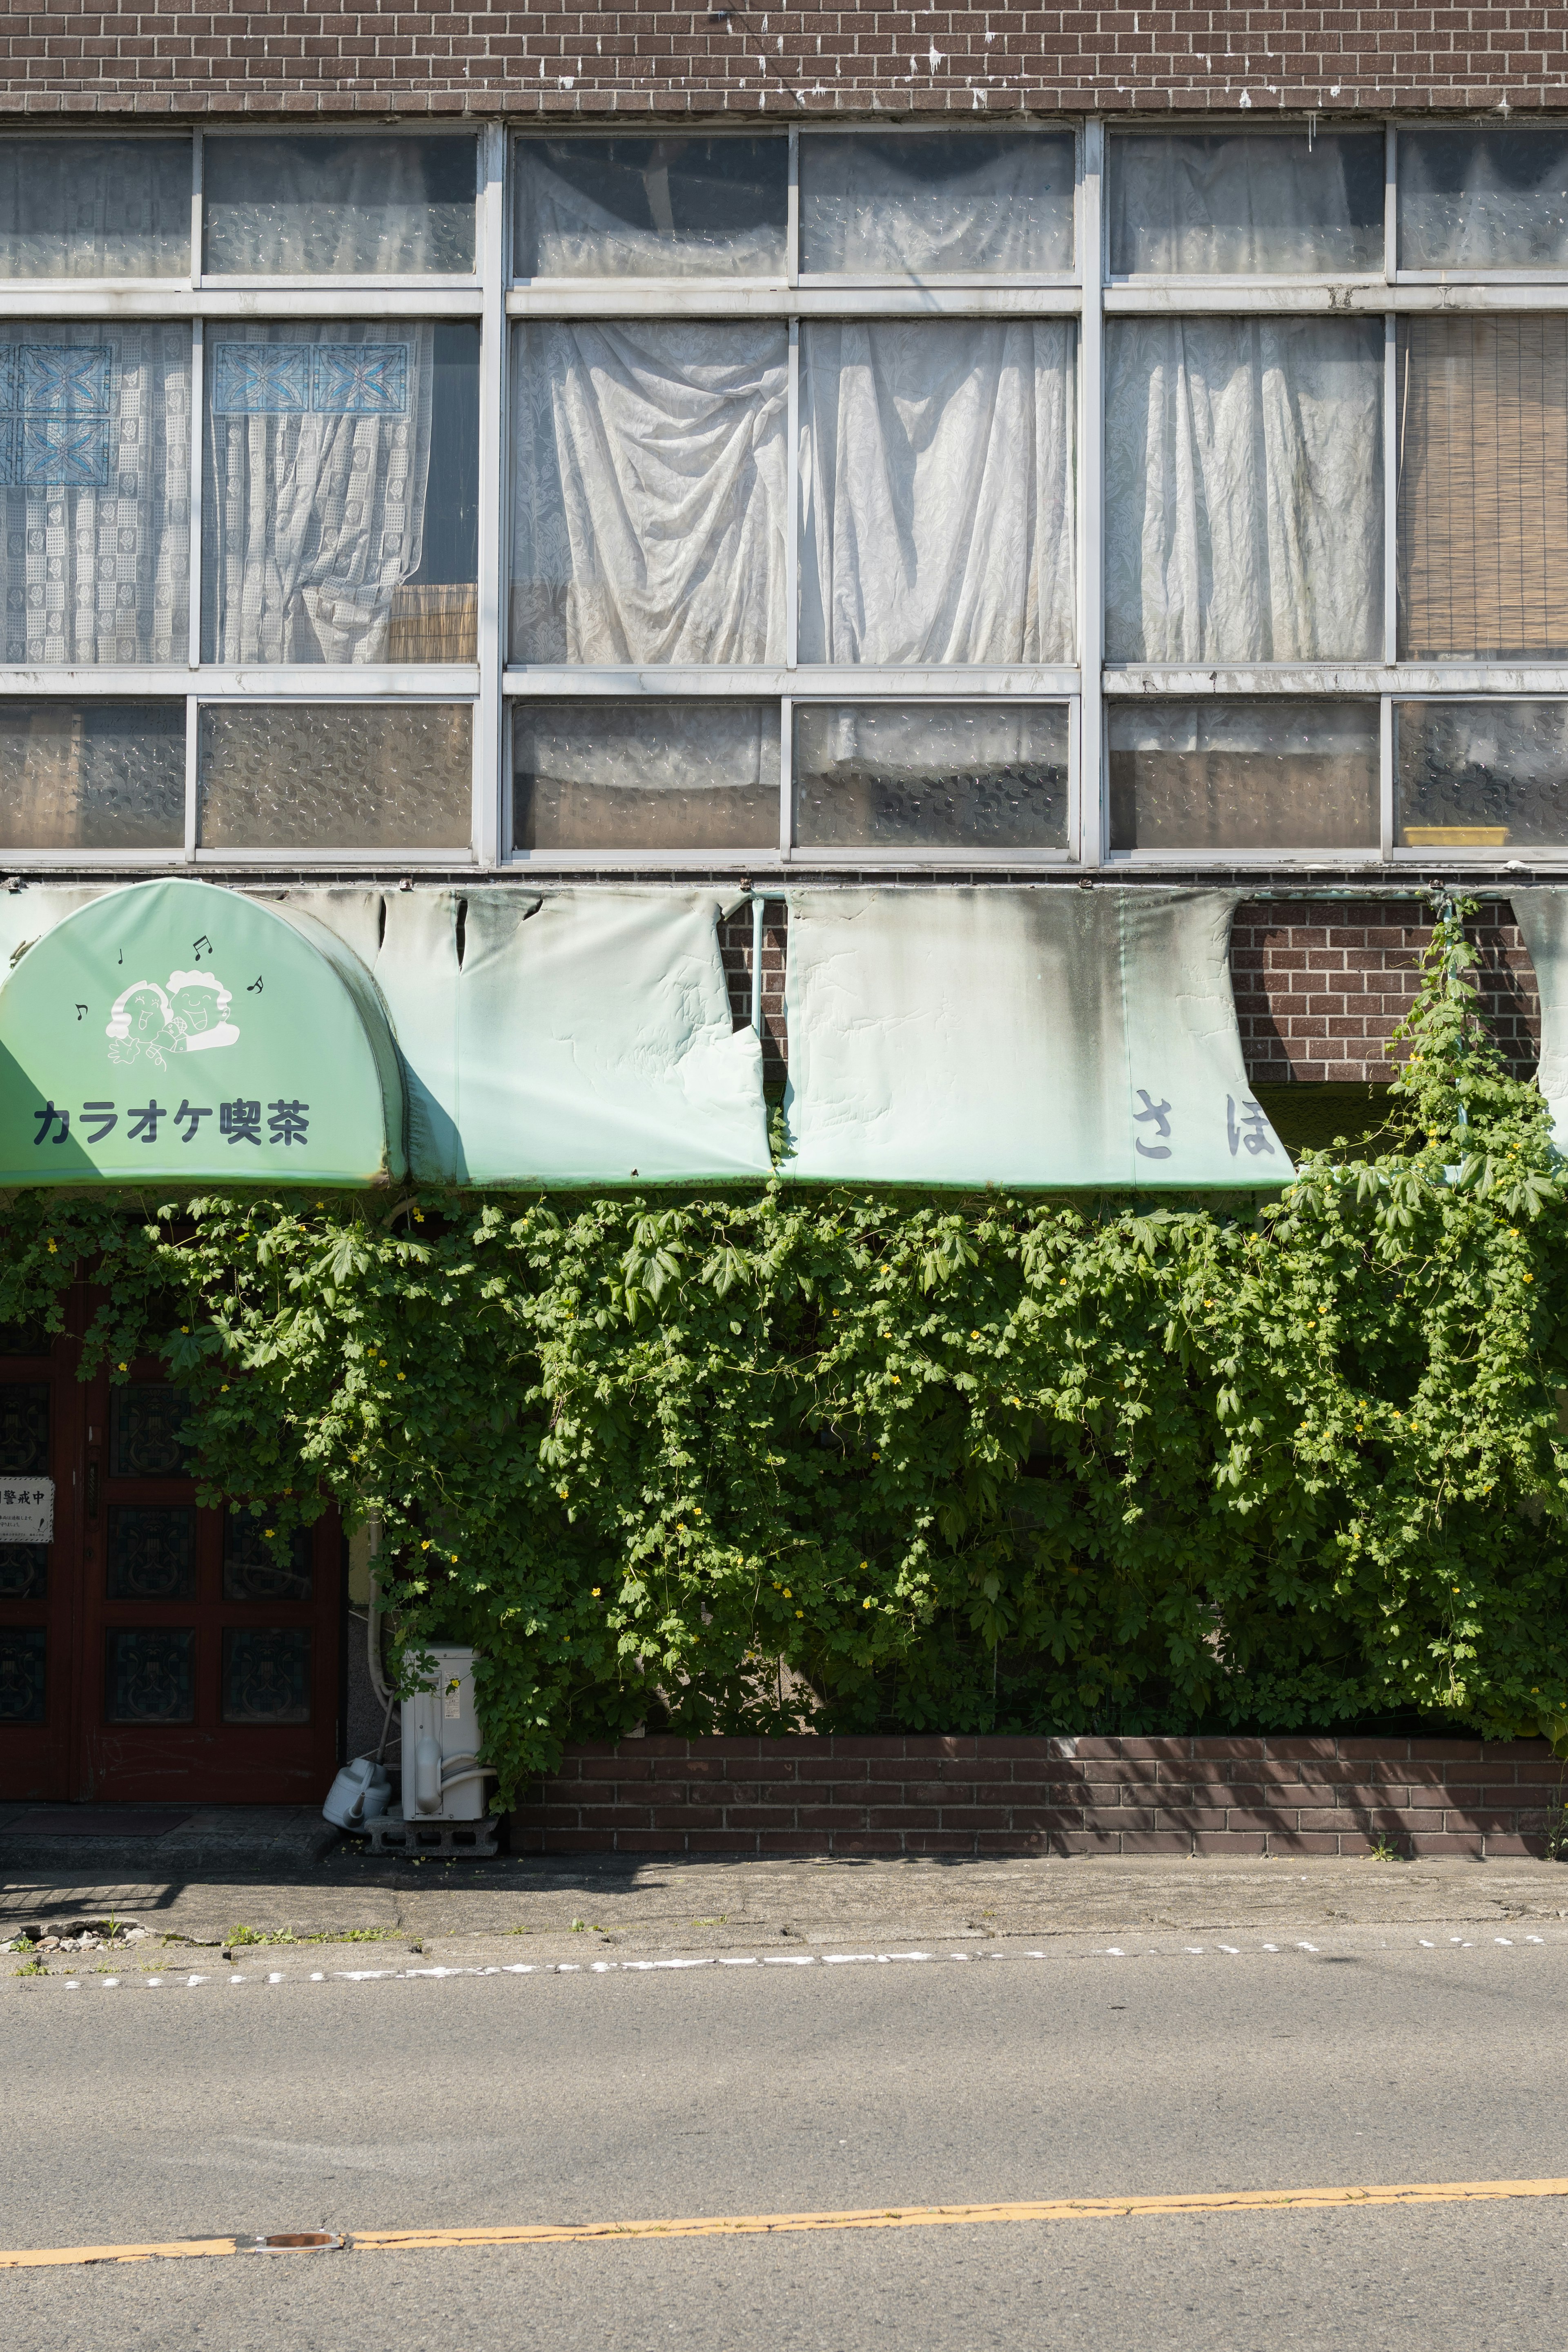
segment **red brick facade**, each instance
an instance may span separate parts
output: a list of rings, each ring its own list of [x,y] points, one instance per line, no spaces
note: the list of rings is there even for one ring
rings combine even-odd
[[[512,1851],[773,1854],[1367,1854],[1380,1839],[1405,1854],[1485,1857],[1544,1852],[1544,1813],[1562,1801],[1563,1769],[1542,1743],[1352,1738],[1160,1738],[889,1736],[858,1738],[637,1739],[570,1748],[558,1773],[530,1790],[510,1820]]]
[[[1568,12],[1544,5],[1101,7],[238,7],[204,11],[61,4],[8,12],[0,97],[11,108],[47,110],[418,112],[572,116],[771,113],[776,119],[879,110],[1004,117],[1015,111],[1314,110],[1328,114],[1408,108],[1525,111],[1568,103]]]
[[[1300,900],[1247,903],[1238,908],[1232,934],[1230,970],[1248,1076],[1254,1085],[1387,1082],[1393,1068],[1382,1047],[1414,999],[1420,954],[1430,934],[1430,911],[1415,901]],[[1534,972],[1507,902],[1487,901],[1471,930],[1481,954],[1480,992],[1499,1042],[1521,1077],[1532,1074],[1540,1051],[1540,1007]],[[764,1076],[770,1084],[782,1084],[788,1053],[784,1002],[785,929],[784,911],[775,901],[768,908],[763,960]],[[751,1018],[752,913],[744,908],[721,926],[721,939],[737,1024]]]

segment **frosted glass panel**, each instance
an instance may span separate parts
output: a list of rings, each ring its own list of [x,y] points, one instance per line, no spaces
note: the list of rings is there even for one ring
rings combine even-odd
[[[959,133],[802,135],[799,147],[801,267],[805,272],[909,277],[1000,273],[1038,275],[1066,272],[1072,268],[1075,142],[1067,133]]]
[[[782,278],[785,271],[788,190],[788,141],[778,136],[521,139],[514,145],[515,204],[514,270],[517,277]]]
[[[805,848],[1059,849],[1067,847],[1068,719],[1066,706],[798,704],[794,711],[795,842]]]
[[[92,700],[74,705],[61,702],[0,703],[0,848],[37,850],[179,849],[184,842],[185,714],[184,702],[115,703]]]
[[[1107,645],[1111,660],[1175,662],[1378,660],[1383,652],[1383,322],[1209,317],[1108,321],[1105,455]]]
[[[515,703],[512,713],[514,845],[523,849],[775,848],[779,833],[780,725],[776,704],[641,701]]]
[[[188,617],[191,331],[188,325],[39,321],[0,326],[0,486],[5,532],[5,661],[14,665],[185,663],[189,656]]]
[[[800,656],[804,661],[969,663],[1070,660],[1074,643],[1075,328],[1069,321],[808,323],[802,333]]]
[[[1410,270],[1466,270],[1568,267],[1568,131],[1560,127],[1500,127],[1467,125],[1400,131],[1398,146],[1398,266]]]
[[[208,705],[200,715],[199,837],[203,847],[262,849],[440,848],[467,851],[471,838],[471,713],[468,705]]]
[[[422,137],[225,136],[207,132],[203,146],[205,270],[212,275],[470,275],[474,269],[478,143],[471,135]]]
[[[1257,701],[1129,702],[1111,705],[1108,714],[1110,845],[1114,851],[1375,848],[1378,842],[1379,713],[1376,703],[1331,704],[1268,699]]]
[[[188,275],[192,201],[192,152],[189,139],[141,140],[0,137],[0,278],[174,278]]]
[[[1384,257],[1384,142],[1381,128],[1366,131],[1207,133],[1174,132],[1112,133],[1108,142],[1110,264],[1112,274],[1382,274]]]
[[[1502,702],[1408,702],[1396,705],[1395,837],[1401,845],[1444,850],[1493,850],[1516,846],[1568,847],[1568,701],[1523,700]]]
[[[784,658],[784,540],[787,331],[773,324],[540,321],[520,326],[514,340],[510,650],[514,661],[595,663],[756,663]]]
[[[473,330],[398,319],[389,321],[208,328],[205,369],[207,423],[204,486],[203,657],[221,662],[358,665],[472,656],[474,602],[452,573],[475,563],[477,492],[478,336]],[[441,457],[432,457],[437,392],[442,401]],[[441,513],[428,511],[432,482],[443,490]],[[441,596],[417,590],[434,569]]]

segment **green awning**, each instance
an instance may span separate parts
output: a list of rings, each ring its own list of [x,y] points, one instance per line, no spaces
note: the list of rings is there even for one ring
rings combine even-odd
[[[112,889],[74,908],[32,941],[23,929],[0,993],[0,1184],[185,1180],[354,1185],[391,1181],[405,1173],[403,1100],[397,1057],[384,1013],[365,970],[310,916],[180,877]],[[41,910],[30,891],[5,901],[7,932]]]
[[[1034,887],[792,890],[786,994],[791,1076],[785,1108],[796,1153],[783,1172],[795,1180],[1047,1188],[1262,1188],[1289,1181],[1292,1165],[1249,1089],[1229,981],[1227,940],[1239,893],[1056,884]]]
[[[1540,1005],[1541,1040],[1537,1081],[1552,1114],[1553,1139],[1560,1150],[1568,1151],[1568,887],[1510,889],[1508,896],[1534,970]]]

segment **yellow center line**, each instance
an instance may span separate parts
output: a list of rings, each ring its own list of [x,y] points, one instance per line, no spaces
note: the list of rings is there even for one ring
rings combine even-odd
[[[346,2233],[341,2250],[354,2252],[537,2244],[663,2240],[1035,2221],[1151,2219],[1188,2215],[1293,2211],[1568,2197],[1568,2178],[1436,2183],[1316,2187],[1305,2189],[882,2208],[746,2216],[710,2216],[580,2224],[521,2224],[503,2227],[362,2231]],[[0,2252],[0,2269],[220,2256],[254,2251],[254,2242],[233,2236],[150,2243]]]

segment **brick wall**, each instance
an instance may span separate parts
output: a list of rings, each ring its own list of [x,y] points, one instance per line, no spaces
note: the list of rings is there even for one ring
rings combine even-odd
[[[1430,912],[1417,902],[1311,900],[1242,904],[1231,934],[1231,971],[1244,1054],[1251,1084],[1385,1083],[1392,1070],[1382,1046],[1414,999],[1420,954],[1430,934]],[[1540,1053],[1540,1004],[1533,970],[1508,903],[1489,900],[1469,929],[1481,953],[1480,991],[1498,1039],[1519,1076],[1531,1075]],[[788,1055],[783,994],[786,940],[784,910],[774,903],[768,909],[763,966],[764,1076],[769,1083],[782,1083]],[[752,919],[747,908],[721,926],[721,942],[737,1026],[750,1020]]]
[[[22,7],[12,0],[0,57],[0,103],[26,110],[309,110],[580,115],[767,112],[774,119],[879,109],[1001,117],[1016,110],[1189,110],[1310,109],[1328,114],[1418,107],[1525,111],[1568,103],[1568,11],[1546,5],[959,7],[445,7],[251,5],[202,12],[120,5]]]
[[[1269,1738],[1030,1738],[896,1736],[855,1738],[637,1739],[569,1748],[558,1773],[531,1789],[510,1820],[511,1851],[789,1854],[1229,1854],[1292,1853],[1365,1854],[1381,1836],[1407,1854],[1484,1857],[1543,1852],[1543,1811],[1558,1800],[1563,1771],[1543,1743],[1305,1737]]]

